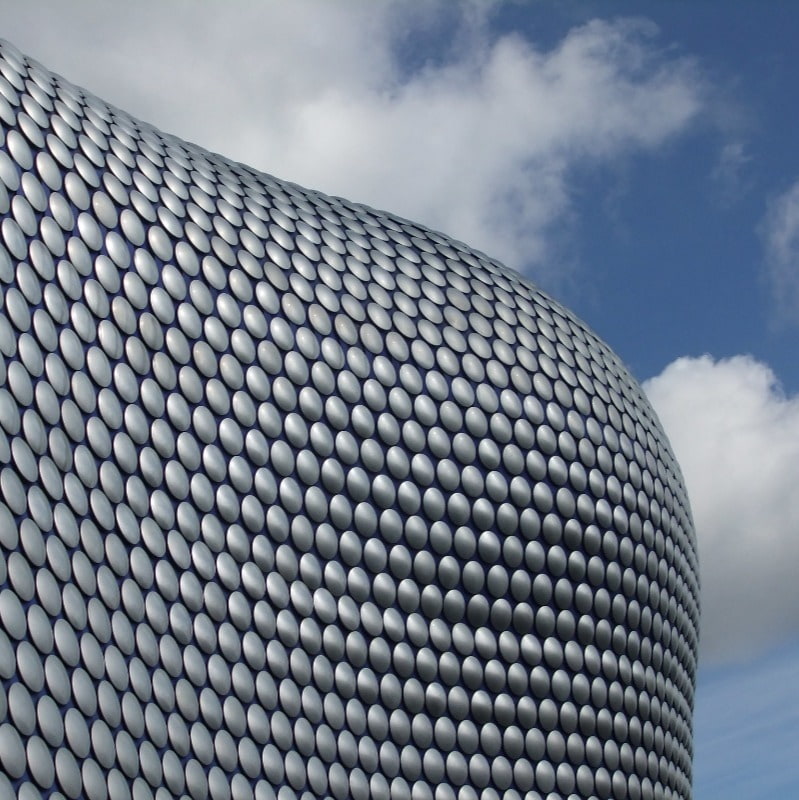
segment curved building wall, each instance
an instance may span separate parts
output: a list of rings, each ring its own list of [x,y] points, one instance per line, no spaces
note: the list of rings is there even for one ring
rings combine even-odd
[[[688,503],[670,447],[638,385],[611,351],[573,315],[522,277],[460,243],[396,217],[275,179],[156,130],[64,81],[3,42],[0,52],[0,796],[27,798],[391,799],[689,798],[691,770],[691,718],[698,626],[696,552]]]

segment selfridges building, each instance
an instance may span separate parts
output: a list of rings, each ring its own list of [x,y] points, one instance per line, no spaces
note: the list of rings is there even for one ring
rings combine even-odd
[[[0,57],[0,797],[233,800],[460,800],[691,797],[691,717],[697,654],[698,588],[694,532],[678,466],[649,403],[617,357],[568,310],[492,258],[403,219],[271,177],[163,133],[64,81],[4,42]]]

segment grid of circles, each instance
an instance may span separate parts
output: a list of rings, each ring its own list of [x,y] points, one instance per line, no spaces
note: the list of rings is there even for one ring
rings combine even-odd
[[[614,355],[567,310],[502,265],[440,235],[386,214],[276,180],[153,129],[77,88],[2,42],[0,62],[0,795],[24,798],[308,799],[689,798],[691,723],[698,626],[697,562],[689,506],[669,445],[641,391]]]

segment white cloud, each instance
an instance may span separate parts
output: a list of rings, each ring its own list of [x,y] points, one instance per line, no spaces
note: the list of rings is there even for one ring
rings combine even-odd
[[[639,21],[593,22],[573,30],[549,51],[516,35],[494,36],[487,22],[492,6],[472,3],[456,9],[440,0],[423,3],[330,3],[308,0],[285,3],[141,3],[133,4],[38,2],[20,3],[1,0],[4,35],[66,77],[171,132],[285,178],[404,215],[440,229],[511,264],[542,276],[554,235],[569,217],[575,169],[658,147],[690,126],[703,109],[705,89],[694,62],[658,49],[655,26]],[[417,42],[429,40],[431,29],[444,50],[419,56]],[[409,71],[401,53],[414,52],[420,66]]]
[[[799,546],[799,397],[786,397],[771,369],[747,355],[718,361],[705,357],[679,359],[643,385],[665,428],[684,473],[698,535],[702,589],[701,652],[710,660],[752,654],[762,645],[799,633],[799,583],[796,579]]]
[[[772,201],[761,224],[761,233],[764,242],[767,273],[780,322],[795,321],[799,318],[799,179],[791,187]]]
[[[751,181],[746,174],[752,159],[747,152],[745,143],[740,140],[733,140],[725,143],[721,148],[717,162],[711,174],[711,178],[717,191],[720,204],[724,207],[729,207],[735,204],[750,189]]]

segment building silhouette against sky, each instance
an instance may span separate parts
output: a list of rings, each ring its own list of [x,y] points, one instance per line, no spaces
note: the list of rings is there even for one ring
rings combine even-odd
[[[152,128],[70,84],[3,43],[0,47],[0,370],[0,797],[263,799],[689,798],[691,774],[691,716],[697,651],[698,589],[694,533],[678,467],[651,407],[618,358],[567,309],[488,256],[405,220],[264,175]]]

